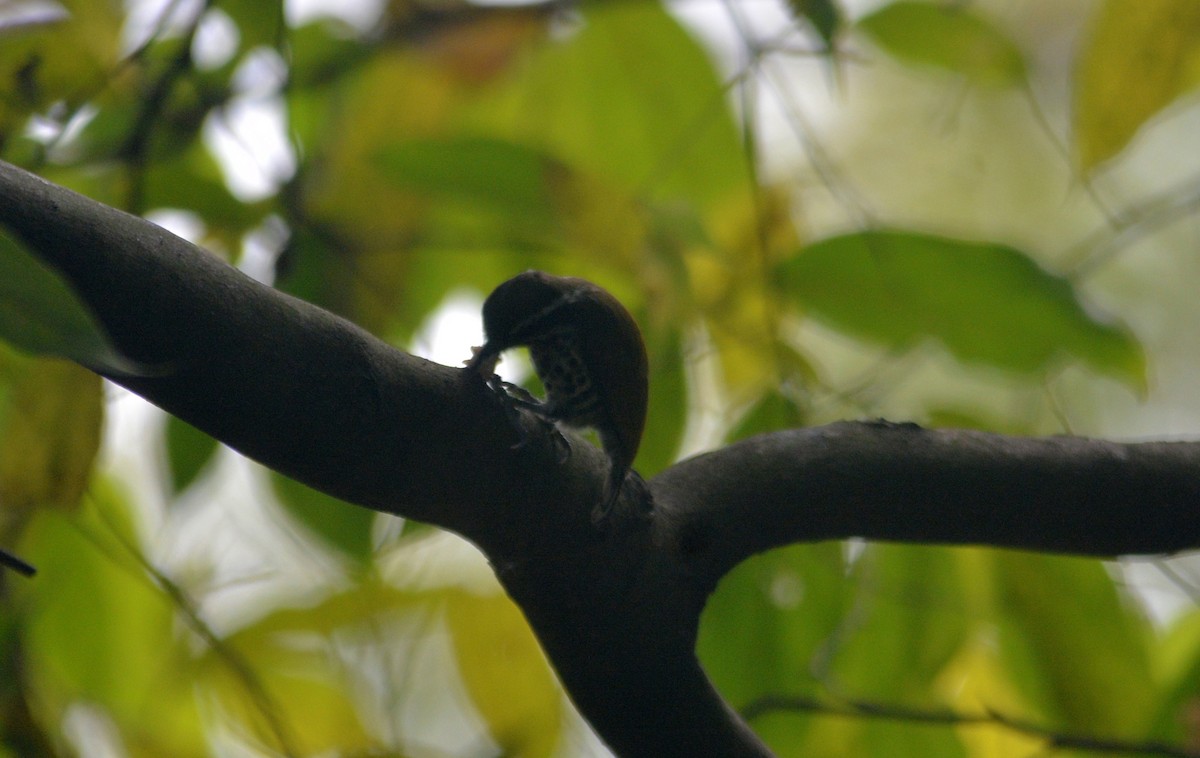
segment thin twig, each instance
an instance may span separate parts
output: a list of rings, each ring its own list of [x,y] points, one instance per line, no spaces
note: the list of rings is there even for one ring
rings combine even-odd
[[[91,498],[98,514],[108,528],[111,535],[121,547],[153,581],[173,604],[185,622],[231,670],[242,685],[264,719],[275,738],[282,754],[290,758],[299,756],[291,730],[281,717],[278,705],[255,670],[245,658],[214,631],[201,614],[195,603],[184,589],[157,567],[134,545],[124,536],[95,498]],[[93,542],[99,542],[92,534]]]
[[[1155,739],[1141,741],[1077,734],[1068,734],[990,710],[975,714],[946,710],[920,709],[900,705],[857,700],[830,702],[817,697],[798,695],[794,696],[768,695],[753,701],[740,711],[745,719],[752,720],[773,712],[801,712],[834,717],[876,719],[916,724],[962,727],[996,727],[1045,741],[1050,748],[1083,750],[1120,755],[1159,755],[1168,758],[1200,758],[1200,751]]]

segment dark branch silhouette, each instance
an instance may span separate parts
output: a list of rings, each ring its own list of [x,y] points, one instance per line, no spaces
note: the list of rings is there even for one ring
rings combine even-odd
[[[1200,752],[1154,739],[1141,741],[1065,733],[993,711],[977,713],[922,709],[860,700],[826,701],[812,696],[767,696],[754,701],[742,709],[742,715],[751,721],[770,713],[802,713],[834,717],[882,720],[917,725],[936,725],[960,727],[995,727],[1042,740],[1048,749],[1088,751],[1110,755],[1159,756],[1166,758],[1200,758]]]
[[[453,529],[480,547],[530,622],[570,696],[607,744],[621,756],[767,756],[768,750],[713,689],[693,653],[700,610],[722,574],[753,553],[788,543],[856,537],[922,543],[975,544],[1089,555],[1172,552],[1200,545],[1200,443],[1126,444],[1066,437],[1035,439],[873,422],[849,423],[763,435],[675,465],[649,481],[656,507],[651,519],[632,518],[597,529],[588,515],[602,494],[608,467],[603,452],[576,437],[565,463],[544,421],[524,412],[525,435],[519,435],[477,372],[430,363],[390,347],[345,320],[265,286],[154,225],[0,163],[0,224],[64,277],[94,313],[120,351],[138,364],[156,368],[148,375],[111,378],[247,455],[318,489],[364,506]]]

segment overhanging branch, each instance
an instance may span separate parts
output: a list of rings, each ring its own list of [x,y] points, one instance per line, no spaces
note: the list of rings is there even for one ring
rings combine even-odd
[[[852,538],[929,544],[980,545],[1099,557],[1133,554],[1165,554],[1200,546],[1200,442],[1123,443],[1074,437],[1030,438],[884,422],[843,422],[821,427],[762,435],[680,463],[655,479],[655,489],[691,498],[691,541],[712,546],[706,571],[716,578],[753,553],[787,544]]]
[[[599,450],[577,439],[566,465],[531,418],[532,443],[516,451],[509,421],[476,374],[413,358],[319,308],[267,288],[160,228],[0,163],[0,223],[62,274],[129,358],[163,373],[113,379],[268,466],[344,499],[448,527],[480,545],[532,625],[569,693],[600,734],[621,756],[766,756],[767,750],[716,694],[693,656],[699,613],[719,578],[747,556],[779,545],[851,537],[924,543],[976,544],[1089,555],[1169,552],[1200,546],[1200,445],[1189,443],[1122,444],[1074,438],[1028,439],[882,423],[845,423],[760,436],[675,465],[649,482],[657,504],[652,520],[631,519],[597,531],[587,516],[602,491],[607,464]]]
[[[151,223],[96,202],[0,162],[0,224],[64,277],[128,358],[155,369],[152,375],[111,378],[252,458],[308,484],[349,501],[469,532],[480,516],[480,502],[503,502],[515,487],[522,468],[509,449],[513,439],[484,389],[466,381],[464,372],[417,358],[392,348],[342,318],[256,282],[219,259]]]
[[[639,520],[604,533],[594,529],[588,514],[602,492],[607,463],[601,451],[575,438],[571,458],[562,466],[549,436],[529,417],[531,443],[514,451],[515,435],[503,411],[475,373],[429,363],[395,350],[340,318],[264,286],[159,227],[0,163],[0,223],[63,276],[97,317],[118,349],[140,364],[165,368],[155,375],[112,379],[260,462],[336,496],[385,511],[407,515],[455,530],[482,547],[532,624],[571,696],[602,737],[622,755],[765,756],[769,753],[712,689],[693,655],[695,630],[707,588],[680,571],[669,519]]]

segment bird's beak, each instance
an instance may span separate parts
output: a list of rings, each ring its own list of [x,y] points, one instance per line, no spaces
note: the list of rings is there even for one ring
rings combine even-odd
[[[499,361],[500,353],[489,345],[472,347],[472,357],[464,362],[467,368],[478,372],[485,380],[491,378],[495,373],[495,368]]]

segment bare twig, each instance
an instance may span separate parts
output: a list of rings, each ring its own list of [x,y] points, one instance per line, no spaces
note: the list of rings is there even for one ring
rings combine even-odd
[[[798,695],[768,695],[753,701],[742,710],[742,715],[751,721],[771,713],[787,712],[808,713],[820,716],[884,720],[915,724],[955,727],[988,727],[999,728],[1044,741],[1049,748],[1079,750],[1118,755],[1158,755],[1167,758],[1200,758],[1200,752],[1160,740],[1133,740],[1067,733],[993,711],[966,713],[950,710],[930,710],[900,705],[859,700],[831,701],[817,697]]]

